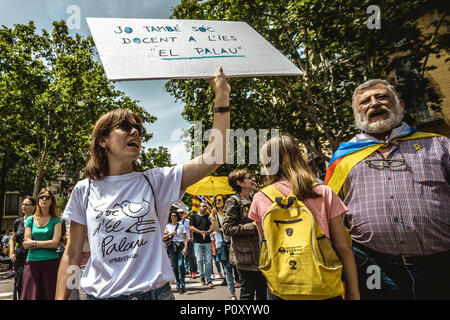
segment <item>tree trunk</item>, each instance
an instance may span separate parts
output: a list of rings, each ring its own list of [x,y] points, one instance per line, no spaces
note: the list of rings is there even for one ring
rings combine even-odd
[[[43,172],[40,168],[36,176],[35,177],[34,183],[33,196],[35,198],[37,198],[38,194],[40,190],[41,180],[42,180]]]
[[[44,169],[47,157],[47,151],[46,151],[43,156],[43,158],[39,163],[37,172],[35,178],[34,182],[33,197],[36,198],[37,198],[39,191],[40,191],[42,179],[44,175],[45,171]]]

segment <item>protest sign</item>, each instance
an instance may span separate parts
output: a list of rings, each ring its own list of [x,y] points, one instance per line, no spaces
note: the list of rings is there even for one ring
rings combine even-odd
[[[107,76],[110,81],[149,79],[180,79],[213,77],[218,67],[222,66],[226,75],[232,77],[273,76],[287,76],[300,75],[301,71],[289,60],[245,22],[201,20],[147,19],[94,18],[86,18]]]

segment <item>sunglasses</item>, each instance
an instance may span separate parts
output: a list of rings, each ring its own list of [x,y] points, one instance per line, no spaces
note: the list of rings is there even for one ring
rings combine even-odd
[[[367,159],[369,160],[365,160],[365,161],[369,167],[376,168],[382,168],[386,167],[388,168],[395,167],[399,167],[405,165],[405,159]]]
[[[44,200],[42,199],[50,200],[51,198],[51,196],[42,195],[38,197],[40,198],[38,199]]]
[[[145,129],[142,124],[138,123],[133,124],[128,121],[129,120],[124,119],[119,122],[117,126],[122,130],[128,132],[130,132],[134,127],[138,132],[139,136],[143,136],[145,133]]]
[[[218,199],[216,199],[215,202],[220,202],[224,201],[220,198]]]

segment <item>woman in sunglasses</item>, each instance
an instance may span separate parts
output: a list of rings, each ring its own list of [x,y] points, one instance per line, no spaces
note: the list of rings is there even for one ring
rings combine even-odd
[[[179,221],[181,220],[180,215],[176,212],[171,212],[169,220],[165,228],[163,239],[166,243],[166,249],[169,256],[172,262],[172,268],[174,272],[176,280],[176,286],[177,290],[181,290],[182,293],[186,292],[185,283],[185,274],[184,257],[187,251],[188,239],[186,235],[186,228]]]
[[[227,285],[230,293],[230,300],[237,300],[235,292],[235,284],[233,276],[233,268],[230,262],[229,257],[229,252],[230,238],[224,235],[222,226],[224,219],[224,213],[225,195],[219,194],[214,197],[214,207],[212,211],[211,219],[212,227],[215,232],[216,258],[221,263],[224,270],[225,276],[224,285]]]
[[[58,267],[60,259],[56,249],[59,243],[61,236],[61,219],[58,215],[56,200],[54,195],[51,190],[45,188],[40,191],[38,197],[36,211],[33,215],[27,218],[25,222],[25,233],[23,243],[23,247],[29,251],[23,271],[23,275],[21,295],[20,300],[53,300],[55,296]]]
[[[97,122],[93,130],[90,151],[90,158],[85,169],[85,179],[78,182],[74,189],[64,212],[71,221],[70,234],[64,255],[59,269],[56,299],[68,299],[71,289],[68,285],[69,275],[66,269],[71,265],[76,265],[81,254],[84,238],[88,236],[91,254],[80,281],[81,287],[88,294],[87,299],[119,299],[174,300],[170,287],[170,282],[175,280],[162,240],[163,231],[168,219],[170,205],[182,198],[185,189],[208,175],[226,161],[227,140],[226,136],[230,121],[229,96],[231,89],[221,67],[209,82],[215,94],[213,127],[209,143],[202,155],[184,164],[168,168],[157,168],[139,173],[135,162],[139,158],[143,134],[142,121],[139,116],[129,110],[118,109],[103,115]]]

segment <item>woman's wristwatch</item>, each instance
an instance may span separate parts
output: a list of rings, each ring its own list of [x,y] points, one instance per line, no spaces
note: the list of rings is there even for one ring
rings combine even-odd
[[[32,241],[31,246],[33,247],[31,248],[36,248],[37,243],[35,242],[37,241]]]

